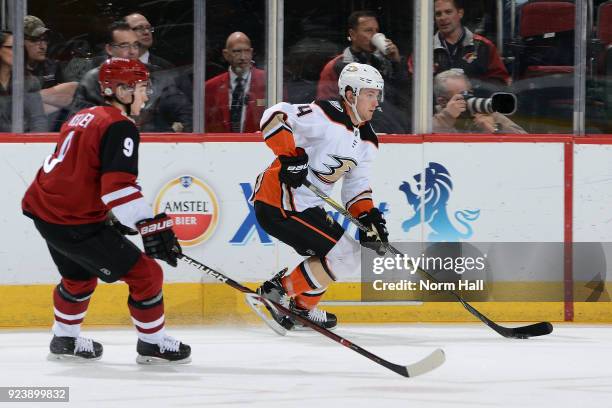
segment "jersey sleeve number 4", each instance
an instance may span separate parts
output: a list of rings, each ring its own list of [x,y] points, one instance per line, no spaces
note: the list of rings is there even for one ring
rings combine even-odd
[[[48,156],[45,160],[43,164],[43,169],[45,173],[50,173],[57,165],[63,161],[70,148],[72,141],[74,137],[75,132],[73,129],[67,136],[61,146],[59,152],[55,158],[55,153]],[[122,152],[127,157],[131,157],[134,151],[134,142],[132,138],[126,137],[124,140]]]
[[[299,117],[312,113],[312,110],[310,106],[308,105],[301,105],[297,106],[297,108],[298,111],[297,116]]]

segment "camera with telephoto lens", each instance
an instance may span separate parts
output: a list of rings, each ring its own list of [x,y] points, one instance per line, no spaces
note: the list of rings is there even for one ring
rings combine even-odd
[[[464,114],[467,116],[473,116],[477,113],[490,114],[496,112],[505,115],[510,115],[516,112],[517,99],[515,95],[510,93],[500,92],[492,94],[490,98],[480,98],[476,97],[469,91],[465,91],[461,93],[466,102],[467,108]]]

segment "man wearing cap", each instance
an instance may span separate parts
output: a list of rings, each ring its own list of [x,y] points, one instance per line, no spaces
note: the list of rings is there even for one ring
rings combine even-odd
[[[77,86],[77,82],[65,82],[59,62],[47,57],[48,38],[47,35],[49,30],[45,25],[42,20],[35,16],[27,15],[24,19],[24,39],[26,63],[25,67],[28,73],[39,80],[41,91],[41,96],[46,114],[49,115],[69,105],[72,101]],[[61,121],[64,118],[54,118],[58,115],[51,115],[49,118],[52,123],[57,119]],[[55,128],[51,123],[51,129]]]

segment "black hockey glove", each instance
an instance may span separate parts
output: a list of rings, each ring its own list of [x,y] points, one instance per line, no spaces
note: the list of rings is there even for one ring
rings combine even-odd
[[[124,225],[120,222],[118,220],[110,210],[107,215],[107,220],[106,218],[105,224],[117,230],[120,234],[125,235],[137,235],[138,231]]]
[[[298,150],[298,156],[286,156],[282,155],[278,157],[281,164],[281,169],[279,175],[279,180],[291,187],[296,188],[300,187],[306,179],[308,172],[308,155],[300,147]]]
[[[138,231],[142,236],[145,253],[150,257],[162,260],[166,262],[173,267],[177,267],[177,258],[182,252],[181,248],[172,228],[173,224],[173,220],[164,213],[160,213],[153,218],[140,221],[136,224]]]
[[[383,214],[375,207],[368,212],[362,213],[358,218],[358,220],[372,231],[367,233],[359,229],[359,236],[360,244],[365,247],[376,251],[378,255],[383,256],[386,252],[386,245],[383,244],[388,242],[388,232],[385,225],[387,221],[383,218]]]

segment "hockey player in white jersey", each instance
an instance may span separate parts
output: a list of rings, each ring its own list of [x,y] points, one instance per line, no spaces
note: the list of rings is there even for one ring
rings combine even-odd
[[[338,83],[340,96],[339,100],[318,101],[308,104],[279,103],[266,110],[261,121],[261,128],[266,143],[278,158],[257,178],[253,200],[258,222],[267,232],[295,249],[306,258],[288,273],[279,273],[260,287],[258,293],[329,329],[337,325],[337,317],[316,307],[330,283],[337,280],[337,272],[359,253],[359,245],[323,209],[324,202],[302,184],[307,180],[329,194],[337,181],[342,180],[342,202],[351,214],[373,230],[372,234],[359,233],[360,243],[384,255],[383,242],[387,242],[388,235],[382,213],[374,206],[370,184],[371,167],[378,149],[378,140],[369,122],[383,99],[384,81],[377,69],[365,64],[350,63],[341,72]],[[274,319],[286,329],[294,328],[295,321],[272,313]]]

